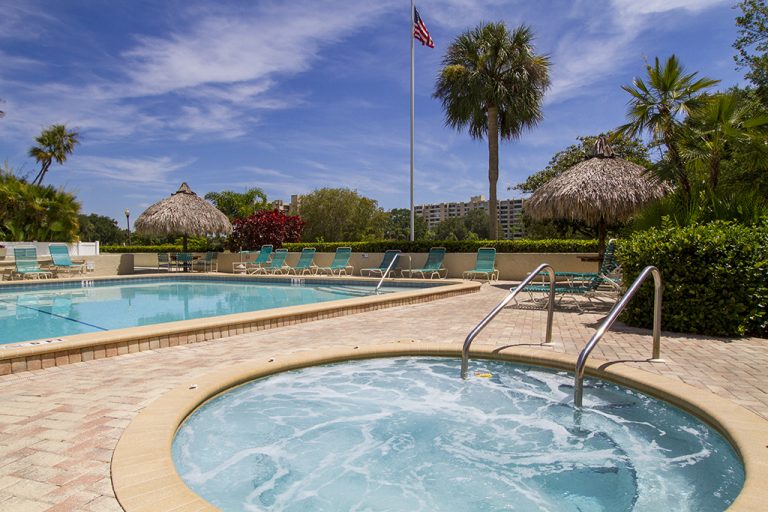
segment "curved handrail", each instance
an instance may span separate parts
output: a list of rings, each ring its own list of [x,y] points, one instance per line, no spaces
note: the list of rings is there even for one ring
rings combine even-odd
[[[526,286],[541,272],[546,269],[549,276],[550,287],[549,296],[545,343],[551,343],[554,305],[555,281],[555,276],[553,268],[549,264],[543,263],[532,272],[514,289],[469,333],[464,342],[462,350],[461,373],[461,379],[467,379],[468,359],[469,349],[474,339],[497,314]]]
[[[649,274],[653,275],[655,288],[654,293],[654,312],[652,361],[660,361],[660,340],[662,296],[662,283],[660,271],[655,266],[646,266],[621,299],[611,310],[603,322],[578,356],[575,370],[574,403],[576,407],[582,407],[583,395],[583,380],[586,362],[591,352],[606,332],[613,324],[640,287],[647,278]]]
[[[401,256],[405,256],[401,253],[397,253],[393,258],[387,268],[384,272],[375,289],[374,292],[378,292],[388,274],[395,263]],[[409,265],[410,267],[411,255],[406,255],[409,259]]]

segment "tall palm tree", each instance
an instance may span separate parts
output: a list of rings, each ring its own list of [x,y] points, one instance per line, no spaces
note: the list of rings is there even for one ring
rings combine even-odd
[[[656,56],[654,66],[646,65],[647,82],[637,76],[631,85],[622,86],[632,97],[629,102],[628,118],[630,122],[618,128],[618,132],[634,137],[645,131],[650,132],[653,142],[662,144],[666,147],[668,160],[677,181],[686,197],[690,199],[691,185],[680,155],[679,138],[684,118],[703,107],[708,100],[702,91],[720,82],[706,77],[696,79],[697,72],[687,74],[675,55],[671,55],[663,65]]]
[[[205,199],[212,202],[215,206],[232,220],[236,218],[245,218],[260,210],[269,209],[269,204],[266,195],[262,189],[254,187],[249,189],[242,193],[227,190],[220,192],[210,192],[205,194]]]
[[[534,127],[543,117],[541,106],[544,93],[549,86],[549,57],[535,54],[532,43],[533,33],[529,27],[522,25],[510,32],[503,22],[481,25],[458,36],[447,50],[433,96],[441,100],[445,112],[446,124],[459,130],[467,128],[471,137],[477,139],[488,138],[489,158],[489,236],[493,239],[497,238],[497,186],[499,171],[498,145],[500,137],[507,140],[518,139],[524,130]]]
[[[79,134],[74,131],[68,131],[65,125],[52,125],[35,138],[37,145],[30,148],[28,155],[33,157],[41,164],[41,168],[31,184],[36,185],[41,185],[44,178],[54,160],[61,165],[66,161],[68,155],[74,151],[74,147],[79,143]]]

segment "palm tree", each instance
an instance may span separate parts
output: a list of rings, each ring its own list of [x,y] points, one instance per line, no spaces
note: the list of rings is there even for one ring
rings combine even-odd
[[[730,149],[735,145],[740,145],[744,152],[748,152],[764,166],[768,160],[768,153],[765,142],[765,133],[756,129],[768,125],[768,116],[762,115],[752,116],[747,107],[735,93],[716,94],[702,109],[689,118],[688,127],[684,133],[681,144],[681,156],[685,163],[696,169],[702,169],[708,174],[710,191],[715,192],[718,186],[721,164],[724,159],[728,158]]]
[[[621,86],[632,96],[629,103],[628,115],[630,122],[618,128],[618,132],[634,137],[645,131],[649,131],[654,143],[660,143],[666,147],[668,160],[674,174],[686,197],[690,199],[691,183],[685,171],[685,167],[680,155],[679,138],[684,117],[700,109],[706,104],[707,98],[702,94],[704,90],[720,82],[706,77],[696,79],[697,72],[687,74],[675,55],[671,55],[662,67],[658,56],[653,67],[649,63],[646,67],[648,78],[647,84],[642,78],[635,78],[632,85]]]
[[[254,187],[249,189],[242,193],[227,190],[220,192],[209,192],[203,197],[207,200],[210,201],[231,220],[237,218],[243,218],[248,217],[257,211],[269,208],[267,197],[262,189]]]
[[[541,106],[544,93],[549,86],[549,60],[547,56],[535,54],[532,44],[533,34],[529,27],[522,25],[510,32],[503,22],[481,25],[458,36],[448,49],[443,61],[443,68],[438,78],[433,96],[441,100],[445,112],[446,124],[458,130],[467,128],[472,138],[481,139],[487,135],[489,151],[489,236],[493,239],[497,238],[497,197],[496,190],[499,172],[498,151],[499,137],[509,140],[518,139],[524,130],[532,128],[543,118]]]
[[[65,125],[52,125],[41,133],[35,140],[39,144],[29,149],[29,156],[34,157],[41,165],[41,169],[32,182],[33,185],[41,185],[44,178],[54,160],[61,165],[66,161],[68,155],[74,151],[74,147],[79,143],[77,132],[67,130]]]

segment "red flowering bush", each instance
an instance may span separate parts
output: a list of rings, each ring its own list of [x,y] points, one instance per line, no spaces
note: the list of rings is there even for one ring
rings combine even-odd
[[[299,216],[286,215],[276,209],[271,211],[267,210],[259,211],[247,217],[235,219],[233,223],[233,231],[227,242],[227,247],[232,251],[259,249],[263,244],[271,244],[276,248],[287,242],[299,242],[304,223]]]

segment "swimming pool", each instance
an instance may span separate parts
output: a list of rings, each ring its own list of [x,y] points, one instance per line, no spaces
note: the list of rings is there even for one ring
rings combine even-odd
[[[736,498],[744,482],[744,468],[731,446],[713,429],[683,411],[644,394],[603,381],[589,380],[581,413],[571,408],[572,374],[493,361],[474,362],[473,378],[465,382],[458,378],[459,361],[452,359],[397,358],[360,361],[315,367],[278,374],[240,386],[206,403],[185,421],[174,440],[173,455],[177,470],[189,487],[223,510],[581,510],[724,510]]]
[[[278,279],[274,280],[215,277],[181,278],[159,278],[94,280],[1,287],[0,295],[0,344],[5,344],[165,323],[353,298],[372,296],[375,283],[353,280]],[[383,294],[430,286],[426,283],[419,285],[385,285],[378,291]]]

